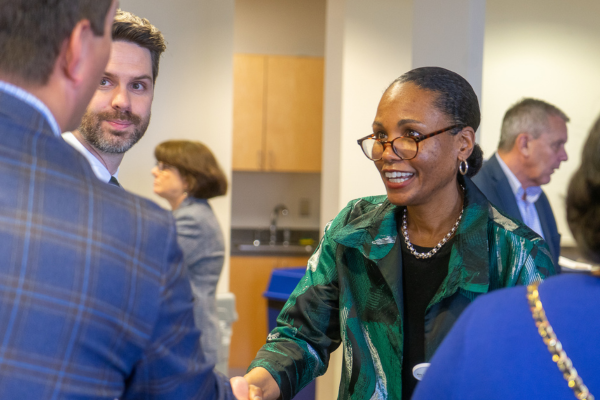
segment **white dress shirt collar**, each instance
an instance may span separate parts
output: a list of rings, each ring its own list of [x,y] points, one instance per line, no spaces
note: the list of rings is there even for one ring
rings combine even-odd
[[[66,132],[62,134],[64,140],[86,157],[98,179],[104,182],[108,182],[111,178],[111,174],[101,161],[93,154],[74,136],[72,132]],[[114,175],[118,179],[118,169]]]

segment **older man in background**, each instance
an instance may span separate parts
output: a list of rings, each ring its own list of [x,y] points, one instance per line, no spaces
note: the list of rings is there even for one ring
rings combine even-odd
[[[77,127],[104,71],[111,49],[111,28],[117,5],[117,0],[0,0],[0,229],[0,326],[0,399],[221,399],[232,398],[229,383],[213,372],[213,365],[206,364],[199,345],[199,333],[194,326],[190,286],[183,269],[172,216],[153,203],[98,181],[85,158],[62,140],[59,132]]]
[[[563,111],[545,101],[529,98],[525,98],[511,107],[505,114],[502,125],[500,140],[497,151],[484,165],[473,181],[492,203],[511,217],[522,221],[530,228],[543,237],[548,244],[556,267],[559,272],[558,258],[560,254],[560,236],[549,201],[541,186],[550,182],[551,176],[561,163],[568,159],[565,148],[568,137],[566,124],[570,120]]]

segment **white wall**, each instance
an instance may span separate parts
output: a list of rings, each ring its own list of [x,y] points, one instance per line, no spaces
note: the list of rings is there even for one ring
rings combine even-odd
[[[419,0],[414,3],[412,52],[413,60],[412,67],[437,66],[449,69],[463,76],[472,86],[479,99],[481,98],[483,53],[485,22],[486,0]]]
[[[508,107],[523,97],[536,97],[560,107],[571,119],[569,125],[569,140],[566,146],[569,158],[554,174],[550,183],[543,187],[549,198],[562,236],[562,245],[571,245],[573,240],[566,223],[564,198],[570,177],[579,164],[582,145],[593,122],[600,112],[600,53],[597,48],[600,41],[600,2],[595,0],[579,0],[566,2],[561,0],[487,0],[486,26],[484,59],[481,142],[486,158],[493,154],[497,146],[502,116]]]
[[[374,164],[365,157],[355,140],[372,133],[371,127],[381,95],[393,80],[411,68],[412,12],[412,0],[384,0],[369,2],[358,0],[328,0],[325,92],[321,225],[323,226],[339,212],[349,200],[368,195],[385,194],[385,188]]]
[[[158,143],[170,139],[185,139],[201,141],[211,148],[230,181],[231,179],[232,82],[234,0],[180,0],[174,1],[144,0],[121,0],[121,8],[147,18],[163,33],[167,41],[167,50],[161,61],[158,79],[156,84],[151,123],[145,137],[126,154],[118,176],[124,187],[133,192],[152,199],[167,208],[167,203],[152,192],[152,178],[150,171],[154,164],[153,150]],[[210,201],[229,244],[230,208],[231,198],[229,194]],[[218,292],[227,291],[229,284],[229,269],[227,260],[219,284]]]

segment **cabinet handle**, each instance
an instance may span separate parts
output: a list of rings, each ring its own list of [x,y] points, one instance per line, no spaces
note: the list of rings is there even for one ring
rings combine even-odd
[[[257,150],[257,163],[258,169],[262,169],[263,164],[262,161],[262,150]]]

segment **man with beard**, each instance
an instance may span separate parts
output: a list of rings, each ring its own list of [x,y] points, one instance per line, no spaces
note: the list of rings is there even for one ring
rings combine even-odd
[[[117,179],[120,164],[126,151],[139,141],[146,131],[149,124],[155,83],[158,73],[160,56],[167,48],[162,34],[146,19],[138,17],[128,12],[118,10],[112,28],[113,45],[109,61],[97,90],[85,113],[80,126],[76,131],[63,133],[64,139],[87,158],[98,179],[119,186]]]

